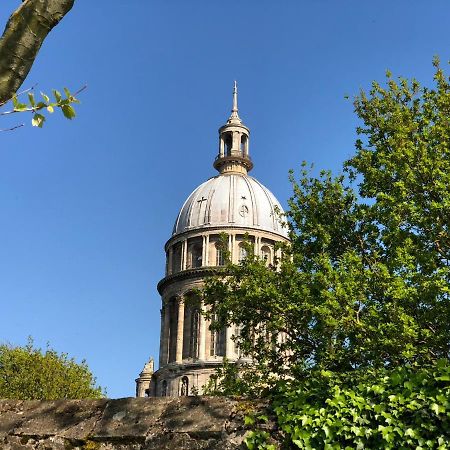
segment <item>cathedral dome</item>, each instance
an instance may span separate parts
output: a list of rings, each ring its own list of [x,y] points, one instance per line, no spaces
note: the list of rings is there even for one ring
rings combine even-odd
[[[287,228],[282,226],[280,215],[284,211],[272,193],[256,179],[244,173],[230,172],[225,172],[206,181],[193,191],[180,210],[173,229],[173,235],[200,228],[225,227],[235,227],[261,230],[271,232],[287,238]]]

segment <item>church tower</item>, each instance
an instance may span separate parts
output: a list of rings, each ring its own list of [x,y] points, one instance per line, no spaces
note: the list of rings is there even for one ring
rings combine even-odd
[[[137,380],[136,396],[183,396],[202,393],[202,389],[216,369],[222,364],[224,356],[229,362],[237,361],[241,358],[232,338],[235,333],[234,326],[218,331],[210,331],[210,323],[201,313],[203,306],[194,291],[203,286],[204,278],[212,273],[212,268],[224,265],[225,261],[221,237],[225,233],[228,237],[228,249],[232,262],[237,263],[245,257],[244,242],[247,234],[255,249],[255,254],[260,255],[271,263],[275,256],[274,242],[288,240],[287,231],[280,222],[278,212],[283,212],[279,203],[270,191],[247,173],[254,167],[249,154],[250,131],[239,118],[237,85],[235,81],[233,92],[233,104],[230,117],[219,130],[219,150],[213,164],[219,174],[205,181],[192,192],[183,205],[174,224],[172,235],[165,245],[166,259],[166,275],[158,284],[158,290],[161,296],[161,323],[159,369],[153,373],[153,362],[147,364]]]

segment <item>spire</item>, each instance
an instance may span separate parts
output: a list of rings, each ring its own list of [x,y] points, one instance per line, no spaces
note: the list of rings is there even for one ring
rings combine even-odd
[[[253,166],[249,154],[249,139],[250,131],[242,122],[238,114],[237,83],[238,82],[234,81],[233,96],[233,102],[231,114],[226,123],[219,130],[219,153],[214,162],[214,166],[220,173],[235,172],[246,174]]]
[[[233,96],[233,106],[231,112],[231,114],[227,122],[228,123],[242,123],[242,122],[238,114],[238,98],[237,81],[234,81]]]

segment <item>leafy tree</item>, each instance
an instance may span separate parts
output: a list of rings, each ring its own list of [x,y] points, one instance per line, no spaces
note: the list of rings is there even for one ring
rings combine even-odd
[[[216,327],[232,323],[239,324],[240,334],[235,339],[241,350],[254,358],[251,367],[242,367],[237,388],[241,390],[245,372],[260,373],[260,382],[246,388],[256,394],[285,377],[303,378],[312,371],[329,370],[336,373],[371,368],[394,368],[402,365],[421,366],[430,365],[440,358],[448,358],[450,350],[450,142],[450,80],[435,59],[434,88],[421,87],[416,80],[394,79],[389,72],[384,86],[374,82],[369,93],[361,92],[354,101],[355,111],[361,120],[355,155],[344,164],[342,175],[335,176],[325,171],[315,178],[304,164],[299,181],[291,174],[293,193],[286,216],[291,232],[291,244],[283,247],[283,258],[268,268],[264,261],[248,249],[248,258],[239,265],[228,264],[223,275],[207,281],[203,297],[217,318]]]
[[[96,385],[96,381],[84,360],[80,364],[64,353],[59,354],[54,350],[48,347],[45,352],[33,346],[31,338],[25,347],[16,347],[8,345],[0,345],[0,398],[6,398],[26,400],[39,399],[51,400],[58,399],[100,398],[104,396],[102,388]]]

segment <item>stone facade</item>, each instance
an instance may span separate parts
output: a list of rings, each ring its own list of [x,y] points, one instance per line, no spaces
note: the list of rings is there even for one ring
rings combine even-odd
[[[203,286],[205,276],[209,275],[213,268],[224,265],[226,250],[232,262],[237,263],[245,257],[244,240],[254,245],[254,252],[271,264],[277,256],[274,243],[287,240],[287,232],[280,220],[281,206],[271,192],[255,179],[247,175],[253,166],[249,153],[250,131],[242,122],[238,114],[237,101],[237,89],[235,84],[233,96],[233,106],[231,115],[226,124],[219,129],[219,152],[213,163],[219,174],[200,185],[188,198],[182,207],[175,223],[172,236],[165,245],[166,257],[166,274],[157,286],[162,299],[159,368],[155,373],[147,364],[137,380],[136,396],[185,396],[202,393],[204,386],[225,357],[230,361],[237,362],[243,359],[232,338],[239,331],[234,327],[229,327],[218,332],[210,330],[210,323],[201,312],[203,307],[195,291]],[[225,252],[223,238],[227,247]]]

